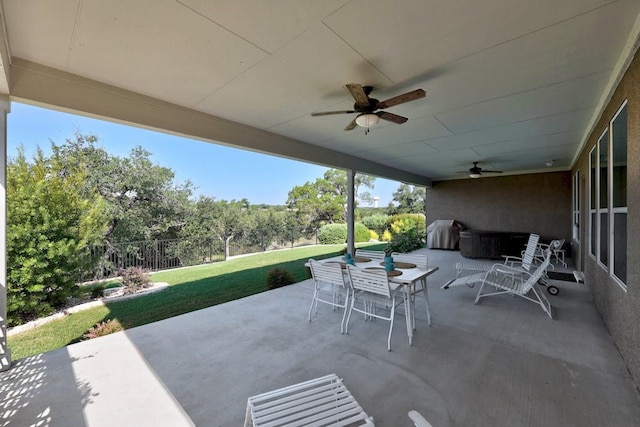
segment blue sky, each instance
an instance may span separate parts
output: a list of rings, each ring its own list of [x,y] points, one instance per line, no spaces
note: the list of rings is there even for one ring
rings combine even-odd
[[[8,157],[15,157],[19,146],[23,146],[28,159],[32,156],[38,146],[46,153],[50,151],[50,140],[60,145],[67,139],[73,139],[75,132],[95,134],[98,138],[101,146],[114,155],[127,156],[131,149],[139,145],[151,152],[153,163],[173,169],[176,183],[182,183],[189,179],[197,188],[195,193],[214,197],[218,200],[247,199],[252,204],[285,204],[288,192],[294,187],[321,177],[328,168],[315,165],[194,140],[51,110],[13,102],[8,116],[7,145]],[[392,193],[400,186],[398,182],[377,178],[370,194],[380,196],[380,207],[387,206],[392,199]]]

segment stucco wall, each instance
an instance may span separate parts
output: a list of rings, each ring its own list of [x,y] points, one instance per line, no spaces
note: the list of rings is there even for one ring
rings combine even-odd
[[[627,290],[622,289],[610,276],[608,272],[588,253],[587,239],[582,239],[580,250],[584,260],[586,283],[592,291],[596,305],[612,335],[635,380],[636,385],[640,385],[640,241],[637,237],[640,229],[640,58],[637,52],[635,57],[620,83],[591,135],[572,172],[580,171],[580,176],[586,178],[584,182],[588,184],[588,168],[589,152],[625,99],[627,100],[628,126],[627,201],[628,205],[627,224],[628,235],[627,244]],[[582,204],[583,230],[588,230],[588,185],[582,189],[585,200]]]
[[[433,187],[426,190],[426,206],[427,224],[439,219],[457,219],[470,229],[538,233],[545,239],[560,238],[568,241],[571,237],[571,176],[569,172],[553,172],[512,176],[484,177],[477,179],[454,180],[434,182]]]

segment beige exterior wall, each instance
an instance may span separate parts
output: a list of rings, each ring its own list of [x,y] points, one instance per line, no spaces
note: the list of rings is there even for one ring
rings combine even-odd
[[[588,140],[573,169],[572,174],[578,170],[583,183],[581,208],[582,230],[581,246],[577,246],[583,259],[586,282],[593,293],[595,303],[614,339],[636,383],[640,385],[640,241],[637,237],[640,229],[640,58],[638,53],[618,86]],[[627,99],[628,125],[627,200],[628,205],[627,224],[628,235],[627,244],[627,291],[618,285],[606,270],[589,254],[588,241],[589,224],[588,198],[589,166],[589,153],[625,99]]]
[[[470,229],[482,230],[524,232],[540,234],[543,239],[564,239],[568,242],[571,237],[571,176],[569,172],[553,172],[524,175],[489,177],[470,179],[433,182],[433,187],[427,189],[426,204],[427,224],[439,219],[457,219]]]

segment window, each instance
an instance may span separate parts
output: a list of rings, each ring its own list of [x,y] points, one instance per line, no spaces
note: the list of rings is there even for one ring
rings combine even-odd
[[[628,130],[626,100],[610,122],[609,128],[605,130],[589,154],[589,252],[622,288],[626,290],[627,271],[627,130]],[[577,171],[573,178],[573,206],[574,238],[579,232],[579,179]]]
[[[598,168],[597,187],[599,190],[597,200],[597,235],[599,236],[598,243],[598,259],[601,264],[606,267],[608,266],[608,257],[609,253],[608,244],[609,235],[608,192],[609,187],[608,180],[608,157],[609,133],[607,129],[598,141]]]
[[[626,290],[627,254],[627,111],[626,100],[611,122],[611,141],[610,194],[611,218],[609,226],[611,246],[610,255],[612,271],[612,275]]]
[[[596,238],[597,234],[596,219],[596,196],[597,192],[596,171],[597,164],[596,151],[596,146],[590,151],[589,164],[589,171],[590,169],[589,178],[590,202],[589,212],[590,226],[589,253],[595,257],[596,253]]]
[[[572,211],[573,233],[573,238],[576,242],[580,241],[580,191],[579,170],[573,175],[572,196]]]

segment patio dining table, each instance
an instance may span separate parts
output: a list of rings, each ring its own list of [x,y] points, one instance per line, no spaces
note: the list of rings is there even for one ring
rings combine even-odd
[[[411,296],[417,282],[424,280],[423,289],[427,313],[427,321],[430,326],[431,322],[428,305],[428,292],[426,284],[427,277],[439,270],[438,266],[430,266],[427,268],[421,268],[412,263],[400,262],[394,262],[395,268],[392,272],[387,272],[389,282],[403,286],[404,298],[404,303],[407,332],[410,344],[412,344],[413,334],[415,327],[413,320],[413,312],[414,308],[411,302]],[[380,269],[384,269],[384,263],[379,259],[374,259],[359,257],[354,257],[355,263],[357,268],[370,269],[375,268]],[[321,260],[323,262],[333,262],[340,263],[344,269],[346,265],[343,255],[334,257]]]

